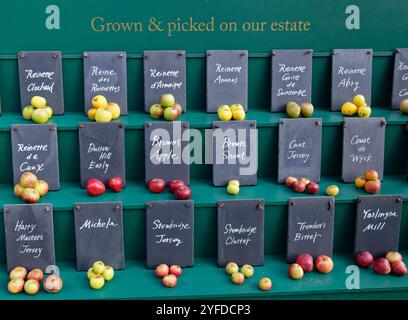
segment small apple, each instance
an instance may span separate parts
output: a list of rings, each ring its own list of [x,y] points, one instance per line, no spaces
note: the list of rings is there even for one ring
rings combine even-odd
[[[27,280],[31,280],[31,279],[35,280],[39,282],[42,280],[44,275],[42,270],[37,268],[30,271],[27,276]]]
[[[395,275],[402,276],[407,274],[407,268],[405,264],[402,260],[400,260],[392,263],[391,266],[392,271]]]
[[[332,270],[334,266],[334,264],[332,260],[329,256],[323,255],[321,255],[317,257],[315,262],[316,266],[316,269],[321,273],[330,273]]]
[[[9,275],[10,279],[10,280],[19,279],[25,279],[27,275],[27,270],[23,267],[18,267],[20,266],[16,267],[11,270]]]
[[[87,115],[89,119],[94,121],[95,120],[95,116],[97,109],[93,107],[89,109],[87,113]]]
[[[295,263],[294,263],[289,266],[288,273],[289,277],[293,279],[298,280],[304,277],[304,272],[302,268],[299,264]]]
[[[155,178],[156,179],[151,179],[148,184],[148,187],[151,192],[156,193],[161,193],[165,188],[166,184],[164,180],[163,179]]]
[[[362,176],[358,177],[355,180],[355,186],[358,188],[364,188],[366,181],[366,179]]]
[[[51,107],[47,106],[43,109],[47,112],[49,118],[51,118],[53,114],[53,111]]]
[[[31,105],[35,108],[44,108],[46,105],[46,99],[44,97],[38,96],[33,96],[31,99]]]
[[[40,194],[35,189],[31,188],[26,188],[23,193],[21,197],[26,203],[32,204],[38,202],[40,198]]]
[[[226,265],[225,269],[227,274],[232,275],[234,273],[238,272],[239,270],[239,269],[238,265],[234,262],[230,262]]]
[[[164,119],[168,121],[172,121],[176,120],[179,116],[179,114],[177,108],[173,107],[167,107],[164,111]]]
[[[373,267],[373,269],[376,273],[384,275],[389,274],[391,271],[391,266],[388,260],[384,258],[376,258],[378,259],[374,260]]]
[[[98,196],[104,193],[106,189],[105,186],[102,181],[101,181],[97,179],[92,179],[92,181],[90,181],[88,180],[87,184],[87,188],[86,188],[89,195],[94,196]]]
[[[299,266],[300,265],[304,272],[311,272],[313,269],[313,258],[310,254],[306,253],[302,253],[297,257],[296,262]]]
[[[23,118],[26,120],[32,120],[32,114],[34,110],[35,110],[33,106],[28,106],[24,107],[24,108],[22,112]]]
[[[307,177],[303,177],[299,179],[298,180],[303,182],[306,186],[311,182],[310,179],[306,178]]]
[[[36,183],[38,179],[37,178],[33,173],[29,172],[24,172],[20,177],[20,185],[24,188],[34,188]]]
[[[97,109],[104,108],[106,108],[108,104],[108,103],[105,97],[101,95],[96,95],[98,96],[94,96],[91,101],[93,107]]]
[[[170,192],[173,193],[174,193],[175,189],[180,186],[185,185],[185,183],[181,180],[176,179],[171,181],[170,180],[169,186]]]
[[[111,112],[112,116],[112,120],[118,119],[120,117],[121,111],[120,107],[117,103],[113,102],[109,102],[106,108],[105,109],[110,112]]]
[[[63,281],[60,276],[59,276],[55,274],[52,274],[45,278],[45,279],[43,283],[43,287],[46,292],[51,293],[57,293],[62,289],[63,285]]]
[[[114,269],[110,266],[105,266],[105,270],[103,271],[102,275],[106,281],[109,281],[113,279],[115,273]]]
[[[377,171],[373,169],[369,169],[364,172],[364,178],[368,181],[374,181],[378,179],[379,175]]]
[[[100,274],[98,274],[94,276],[90,279],[90,284],[91,288],[97,290],[101,289],[104,285],[105,284],[105,280],[103,276]]]
[[[363,252],[360,252],[355,255],[355,259],[358,265],[359,266],[365,268],[371,266],[371,263],[372,265],[374,259],[372,254],[370,252],[366,251],[361,251]]]
[[[103,108],[99,108],[95,113],[95,120],[96,122],[100,122],[104,123],[109,122],[112,120],[112,114],[110,111]]]
[[[242,109],[233,109],[235,110],[231,110],[232,114],[232,118],[235,120],[239,121],[243,121],[245,119],[246,115],[245,111]]]
[[[92,267],[88,269],[87,274],[87,278],[90,280],[93,276],[97,275],[96,274],[93,269]]]
[[[239,285],[240,285],[244,282],[245,278],[244,274],[240,272],[236,272],[231,275],[231,280],[234,284]]]
[[[218,111],[218,116],[221,121],[227,121],[231,120],[232,116],[232,113],[228,106],[228,110],[227,108],[223,108]]]
[[[150,108],[150,113],[151,117],[155,119],[159,119],[163,116],[164,112],[164,108],[159,104],[153,104]]]
[[[108,183],[110,189],[115,192],[117,193],[121,191],[123,187],[123,180],[119,177],[114,177],[110,179]]]
[[[102,275],[105,270],[105,264],[101,261],[96,261],[95,263],[94,261],[93,267],[92,265],[93,270],[96,275]]]
[[[390,263],[391,264],[397,261],[401,261],[403,260],[402,256],[399,252],[395,252],[391,251],[386,254],[386,258]]]
[[[181,276],[182,272],[182,268],[180,266],[176,265],[171,265],[169,269],[169,272],[174,275],[178,277]]]
[[[8,291],[13,294],[17,294],[23,291],[25,282],[24,279],[18,278],[17,279],[13,279],[8,282]]]
[[[159,99],[159,102],[161,106],[166,108],[169,107],[173,106],[175,103],[175,98],[172,94],[166,93],[164,94],[162,94]]]
[[[258,283],[258,287],[262,290],[265,291],[269,291],[272,287],[272,282],[270,278],[265,277],[261,279],[260,279]]]
[[[26,188],[22,187],[20,183],[17,183],[14,188],[14,193],[17,197],[21,197],[25,189]]]
[[[241,272],[245,277],[246,278],[251,278],[254,274],[254,270],[253,266],[249,265],[250,264],[246,264],[242,266],[240,272],[241,270]]]
[[[190,187],[186,186],[180,186],[176,188],[174,193],[176,197],[176,199],[181,200],[187,200],[192,196],[192,192]]]
[[[171,288],[175,286],[177,283],[177,276],[176,276],[173,274],[169,274],[165,276],[164,276],[162,280],[162,284],[167,287]]]
[[[288,176],[285,180],[285,182],[286,186],[291,187],[292,187],[295,182],[299,180],[298,179],[294,177],[290,176]]]
[[[40,289],[40,285],[38,281],[36,280],[30,279],[32,280],[27,280],[24,285],[24,290],[27,294],[32,295],[34,295],[38,293]]]
[[[305,191],[306,186],[304,182],[300,180],[297,181],[292,184],[292,186],[293,190],[297,192],[301,193]]]
[[[47,122],[49,120],[49,116],[47,111],[43,109],[35,109],[32,113],[32,119],[35,123],[39,124],[43,124]]]
[[[47,194],[49,190],[49,186],[47,182],[43,180],[37,180],[36,185],[35,183],[34,189],[41,195],[39,196],[43,196]]]
[[[226,189],[228,194],[232,195],[236,195],[237,194],[240,192],[240,188],[239,185],[236,184],[232,184],[230,183],[228,184]]]
[[[235,179],[233,179],[229,181],[228,184],[233,184],[239,186],[240,186],[240,184],[239,180]]]
[[[176,102],[173,106],[177,111],[179,116],[181,115],[183,111],[181,105],[177,103]]]
[[[229,106],[230,110],[233,112],[236,110],[244,110],[243,106],[240,104],[233,104]]]
[[[335,197],[339,194],[340,190],[339,190],[338,186],[334,185],[331,185],[327,187],[326,192],[327,195]]]
[[[162,278],[169,274],[169,266],[165,264],[159,264],[155,269],[155,273],[157,277]]]
[[[314,194],[318,193],[319,189],[319,185],[318,184],[314,182],[309,182],[311,183],[307,184],[306,188],[308,193],[310,194]]]
[[[373,194],[379,193],[381,188],[381,184],[380,180],[376,180],[372,181],[371,180],[366,182],[364,187],[365,187],[366,192]]]

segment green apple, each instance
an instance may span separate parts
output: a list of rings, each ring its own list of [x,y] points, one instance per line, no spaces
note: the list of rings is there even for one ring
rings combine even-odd
[[[51,107],[47,106],[43,109],[46,111],[47,111],[49,118],[51,118],[53,114],[53,111]]]
[[[235,195],[239,193],[240,189],[239,185],[233,183],[229,183],[227,187],[227,193],[231,195]]]
[[[230,184],[234,184],[239,186],[240,184],[239,180],[234,179],[232,180],[231,180],[227,183]]]
[[[47,122],[49,119],[48,112],[42,108],[38,109],[35,109],[32,113],[32,119],[35,123],[39,124],[43,124]]]
[[[44,108],[46,105],[46,99],[44,97],[38,96],[33,96],[31,100],[31,105],[35,108]]]
[[[97,290],[101,289],[104,285],[105,284],[105,280],[103,276],[99,274],[98,274],[94,276],[90,279],[90,284],[91,288]]]
[[[250,264],[246,264],[241,267],[241,273],[244,274],[245,278],[249,278],[253,276],[254,274],[254,270],[253,266],[249,265]]]
[[[109,111],[103,108],[98,108],[95,114],[95,121],[98,122],[110,122],[112,119],[112,113]]]
[[[105,266],[105,269],[103,273],[102,274],[105,280],[108,281],[112,280],[114,276],[115,272],[113,268],[110,266]]]
[[[89,280],[94,276],[96,275],[92,267],[90,268],[89,268],[87,272],[87,276]]]
[[[96,261],[93,265],[93,270],[95,274],[99,275],[103,274],[103,273],[105,270],[105,266],[103,262],[101,261]]]
[[[234,262],[230,262],[226,265],[225,269],[227,273],[227,274],[232,275],[234,273],[238,272],[239,270],[239,269],[238,265]]]
[[[150,113],[151,117],[155,119],[159,119],[163,116],[164,110],[164,108],[159,104],[153,104],[150,108]]]
[[[172,94],[166,93],[160,96],[159,102],[161,106],[167,108],[165,107],[170,107],[174,105],[175,101],[175,97]]]
[[[23,109],[22,114],[24,119],[27,120],[31,120],[32,118],[32,114],[34,110],[34,107],[32,106],[27,106]]]

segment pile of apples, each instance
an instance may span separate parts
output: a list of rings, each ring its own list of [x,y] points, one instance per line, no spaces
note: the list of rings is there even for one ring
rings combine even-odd
[[[170,182],[168,186],[171,193],[173,193],[178,200],[188,200],[192,195],[192,191],[190,187],[186,185],[185,184],[182,180],[177,179],[170,181]],[[166,186],[166,182],[162,179],[158,178],[154,178],[149,181],[148,186],[149,190],[154,193],[159,193],[163,192]]]
[[[53,111],[51,107],[47,105],[46,99],[44,97],[38,96],[33,96],[31,99],[31,105],[24,108],[22,112],[23,118],[26,120],[31,120],[36,123],[39,124],[43,124],[48,122],[51,118],[53,114]]]
[[[364,188],[366,192],[373,194],[380,192],[381,186],[381,181],[377,178],[379,178],[379,175],[377,171],[373,169],[369,169],[365,171],[363,176],[358,177],[355,179],[355,183],[356,187],[360,188]]]
[[[368,268],[372,265],[375,272],[379,274],[386,275],[392,273],[399,276],[407,275],[407,268],[403,260],[402,255],[398,252],[388,252],[385,257],[380,257],[374,260],[373,255],[368,251],[363,251],[355,254],[355,259],[359,267]]]
[[[285,180],[285,184],[292,189],[297,192],[302,193],[306,190],[309,194],[314,194],[318,193],[319,189],[319,184],[308,179],[304,177],[299,179],[291,176],[288,176]]]
[[[366,103],[365,98],[363,95],[359,94],[355,96],[354,95],[353,102],[346,102],[342,105],[341,110],[342,113],[347,116],[353,116],[357,114],[358,114],[359,117],[369,118],[371,114],[371,109]]]
[[[182,273],[182,269],[181,267],[177,265],[173,265],[169,266],[166,264],[160,264],[155,268],[155,272],[156,276],[162,279],[162,284],[166,287],[171,288],[175,287],[178,281],[178,277],[180,277]]]
[[[245,119],[246,115],[246,114],[242,105],[240,104],[232,104],[231,106],[225,105],[218,106],[217,113],[218,116],[221,121],[228,121],[232,119],[234,120],[241,121]]]
[[[228,262],[225,268],[226,273],[231,277],[232,284],[233,283],[237,285],[241,285],[244,283],[245,279],[250,278],[254,275],[255,271],[252,265],[246,264],[244,264],[239,270],[239,266],[234,262]],[[258,282],[258,286],[261,290],[266,291],[270,290],[272,287],[272,282],[270,278],[264,277]]]
[[[91,288],[97,290],[101,289],[105,284],[105,281],[111,281],[114,277],[115,273],[114,269],[110,266],[106,266],[102,261],[96,261],[93,265],[87,272],[87,277],[89,281],[90,285]]]
[[[152,118],[157,119],[163,118],[168,121],[173,121],[177,119],[182,113],[182,108],[180,104],[175,102],[175,98],[172,94],[166,93],[161,95],[159,99],[159,103],[151,105],[150,110],[150,114]]]
[[[92,178],[87,181],[87,186],[86,190],[90,196],[98,196],[104,193],[106,189],[106,188],[103,182],[98,179],[94,178]],[[109,180],[108,185],[111,190],[116,193],[120,192],[122,190],[123,186],[123,180],[119,177],[114,177]]]
[[[314,108],[312,104],[308,102],[301,103],[299,106],[296,102],[291,101],[286,104],[286,111],[287,115],[291,118],[297,118],[301,116],[306,117],[310,117],[312,116],[314,112]]]
[[[233,195],[239,194],[240,190],[240,184],[239,180],[230,180],[227,185],[226,190],[228,194]]]
[[[38,179],[35,174],[28,172],[24,172],[20,177],[19,183],[14,186],[14,192],[16,196],[20,198],[25,202],[30,204],[38,202],[40,198],[48,193],[49,187],[47,182],[43,180]]]
[[[313,258],[310,254],[306,253],[301,253],[297,258],[295,263],[294,263],[289,266],[288,273],[289,277],[293,279],[298,280],[303,278],[305,272],[309,272],[313,271],[314,264],[313,263]],[[316,268],[318,272],[326,274],[331,272],[334,266],[334,264],[332,260],[329,256],[325,255],[321,255],[316,258],[315,262]]]
[[[98,95],[93,97],[91,101],[92,107],[88,110],[87,114],[89,119],[98,122],[109,122],[112,120],[118,119],[120,117],[121,111],[120,107],[117,103],[113,102],[108,102],[106,98],[102,95]]]
[[[17,294],[24,291],[29,295],[36,295],[40,290],[40,284],[44,277],[43,271],[37,268],[32,270],[27,274],[26,268],[22,267],[16,267],[9,273],[10,280],[8,284],[8,291],[13,294]],[[62,288],[63,284],[63,280],[59,276],[55,274],[51,274],[45,278],[42,284],[45,291],[49,293],[55,293],[59,292]]]

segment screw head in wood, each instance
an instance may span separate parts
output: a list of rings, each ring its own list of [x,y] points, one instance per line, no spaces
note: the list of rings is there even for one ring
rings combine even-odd
[[[190,202],[186,202],[185,205],[185,207],[191,207],[191,203]]]
[[[147,127],[151,127],[152,125],[152,123],[151,122],[147,122],[146,125]]]
[[[263,203],[259,203],[257,206],[257,210],[262,211],[264,210],[264,206]]]
[[[89,56],[89,54],[88,53],[84,53],[83,56],[84,58],[88,58]]]
[[[146,205],[147,209],[151,209],[153,205],[150,203],[149,203]]]
[[[345,129],[348,125],[348,122],[349,121],[345,120],[343,122],[343,126]]]
[[[120,205],[116,205],[115,208],[116,210],[120,210],[121,206]]]
[[[294,201],[290,201],[290,205],[293,206],[297,205],[296,204]]]
[[[21,59],[25,59],[27,56],[27,54],[23,52],[21,54],[20,52],[20,57]]]
[[[337,55],[337,51],[334,50],[332,53],[333,55]]]
[[[316,126],[319,126],[320,124],[320,120],[316,120],[315,123]]]
[[[224,203],[220,202],[222,203],[219,203],[218,207],[219,205],[219,208],[223,208],[224,207]]]
[[[57,59],[59,56],[59,54],[57,53],[53,53],[52,57],[55,59]]]
[[[119,55],[119,58],[123,58],[124,56],[123,52],[122,54],[121,52]]]
[[[396,202],[399,203],[403,202],[402,201],[402,200],[399,196],[397,199],[396,197]]]
[[[46,206],[48,207],[45,207],[45,210],[46,212],[50,212],[51,208],[50,210],[50,207]]]
[[[372,53],[371,50],[368,50],[367,53],[367,55],[370,55]]]
[[[311,49],[307,51],[307,54],[313,54],[314,50],[312,49]]]
[[[81,206],[80,205],[76,205],[75,209],[78,210],[82,209],[81,208]]]
[[[180,57],[184,56],[184,53],[182,52],[178,52],[178,56]]]
[[[380,126],[386,126],[386,121],[385,120],[381,120],[380,124],[382,125]]]
[[[121,122],[118,124],[119,128],[124,128],[124,123]]]

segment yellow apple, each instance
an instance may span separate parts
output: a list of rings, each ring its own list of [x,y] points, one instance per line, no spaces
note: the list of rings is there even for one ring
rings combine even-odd
[[[92,108],[89,109],[87,113],[89,119],[91,120],[95,120],[95,114],[98,109],[92,107]]]
[[[47,106],[43,109],[48,113],[49,118],[51,118],[53,114],[53,111],[51,107]]]
[[[365,97],[363,95],[359,94],[355,96],[354,95],[353,102],[357,107],[365,106],[364,105],[366,104]]]
[[[93,107],[98,109],[99,108],[106,108],[108,104],[108,103],[105,97],[101,95],[96,95],[98,96],[93,97],[91,102]]]
[[[33,106],[27,106],[23,109],[22,114],[24,119],[27,120],[31,120],[32,118],[32,114],[34,110],[35,110]]]
[[[112,119],[116,119],[120,117],[121,111],[121,110],[118,104],[113,102],[110,102],[105,109],[111,112],[112,114]]]
[[[41,109],[35,109],[32,113],[32,119],[35,123],[39,124],[43,124],[47,122],[49,119],[48,112],[43,108],[39,108]]]
[[[31,100],[31,105],[35,108],[42,108],[46,107],[46,99],[40,96],[33,96]]]
[[[242,109],[235,109],[233,110],[232,111],[232,116],[234,120],[240,121],[244,120],[246,115],[244,110]]]
[[[99,108],[95,113],[95,118],[96,122],[110,122],[112,119],[112,113],[109,111],[103,108]]]

